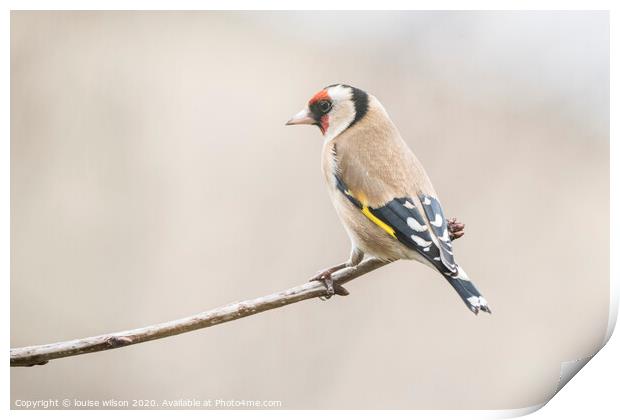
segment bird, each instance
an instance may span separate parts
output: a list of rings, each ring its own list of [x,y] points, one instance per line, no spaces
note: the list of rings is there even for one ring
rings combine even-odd
[[[312,96],[303,109],[287,121],[285,125],[313,125],[318,127],[323,137],[321,165],[330,198],[351,242],[351,253],[347,261],[322,271],[315,279],[325,282],[329,298],[335,294],[347,295],[348,291],[331,279],[333,273],[343,268],[358,266],[367,255],[385,261],[411,260],[423,263],[440,273],[454,289],[469,309],[476,315],[481,311],[492,313],[487,302],[463,269],[455,260],[452,242],[464,234],[464,225],[455,219],[446,219],[437,194],[423,166],[404,140],[384,107],[376,97],[356,87],[341,83],[327,86]]]

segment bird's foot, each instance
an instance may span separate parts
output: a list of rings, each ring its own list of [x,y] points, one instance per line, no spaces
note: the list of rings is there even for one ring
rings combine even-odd
[[[448,219],[448,223],[447,226],[449,234],[449,236],[452,241],[457,239],[461,237],[465,234],[464,230],[465,226],[465,224],[458,222],[456,218],[450,218],[452,219]]]
[[[337,266],[323,271],[319,273],[310,280],[323,282],[327,290],[325,295],[320,297],[322,300],[326,300],[330,298],[334,295],[345,296],[349,295],[349,292],[342,286],[334,282],[332,276],[333,273],[339,270],[344,267]]]

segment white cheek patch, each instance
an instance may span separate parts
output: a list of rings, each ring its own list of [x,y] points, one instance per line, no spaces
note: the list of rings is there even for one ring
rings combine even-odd
[[[328,116],[329,127],[324,134],[326,142],[334,138],[347,128],[355,118],[355,107],[351,99],[352,93],[350,89],[339,85],[328,88],[327,92],[333,103],[333,107]]]

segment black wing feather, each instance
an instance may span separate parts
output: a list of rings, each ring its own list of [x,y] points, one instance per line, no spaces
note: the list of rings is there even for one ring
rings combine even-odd
[[[452,268],[446,265],[441,257],[441,250],[435,243],[432,238],[427,224],[419,210],[417,209],[410,198],[403,197],[394,199],[382,207],[370,209],[373,214],[394,229],[397,239],[411,249],[415,250],[428,260],[442,273],[451,274],[456,271],[456,267]]]
[[[448,275],[455,274],[458,270],[452,254],[450,241],[447,231],[447,222],[444,217],[440,204],[435,198],[421,194],[420,199],[425,212],[429,220],[435,220],[435,215],[440,213],[444,226],[438,227],[428,224],[410,197],[396,198],[378,208],[368,207],[369,211],[378,218],[392,228],[397,239],[411,249],[416,250],[437,268],[441,272]],[[336,176],[336,186],[348,199],[354,205],[359,209],[363,209],[363,204],[351,193],[346,185],[339,176]],[[430,232],[431,229],[438,238],[439,248],[434,242]],[[443,229],[446,233],[447,242],[439,237]],[[430,203],[424,206],[424,202]]]
[[[440,248],[441,260],[451,272],[457,272],[457,267],[453,255],[451,241],[449,235],[447,221],[443,213],[442,207],[436,198],[425,194],[420,194],[419,197],[420,201],[430,223],[430,227],[438,239],[438,241]]]

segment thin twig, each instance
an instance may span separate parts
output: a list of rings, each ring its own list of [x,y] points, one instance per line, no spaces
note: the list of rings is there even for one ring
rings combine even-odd
[[[163,338],[209,327],[316,297],[326,296],[327,292],[325,285],[318,281],[310,281],[299,286],[261,297],[230,304],[214,309],[176,320],[131,330],[48,344],[10,349],[10,366],[30,366],[47,364],[49,360],[108,350]],[[332,275],[333,283],[341,285],[387,264],[387,262],[372,258],[364,261],[357,266],[340,270]]]

